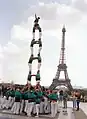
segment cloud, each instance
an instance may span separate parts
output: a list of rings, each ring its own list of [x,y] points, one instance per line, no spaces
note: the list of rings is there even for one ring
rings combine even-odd
[[[68,68],[69,76],[72,81],[72,84],[82,85],[86,86],[85,81],[85,71],[82,71],[85,66],[85,63],[82,63],[86,61],[87,57],[85,53],[86,49],[86,43],[87,43],[85,39],[87,39],[86,31],[87,29],[85,25],[87,25],[86,19],[87,15],[82,13],[83,12],[77,8],[79,7],[74,7],[72,4],[70,5],[55,3],[50,3],[46,4],[42,3],[39,3],[39,4],[35,6],[31,6],[26,12],[26,14],[31,14],[31,16],[29,16],[27,22],[23,21],[19,24],[18,25],[14,25],[11,31],[11,40],[4,48],[4,54],[5,59],[4,64],[4,72],[5,78],[4,76],[4,81],[9,81],[13,80],[17,83],[26,83],[28,72],[28,66],[27,62],[30,55],[30,42],[32,39],[32,28],[34,17],[34,16],[35,11],[40,18],[41,16],[40,23],[43,33],[42,39],[43,43],[43,47],[41,53],[42,58],[41,75],[41,80],[43,85],[50,85],[50,84],[55,76],[57,70],[57,66],[59,62],[60,52],[62,33],[62,27],[64,23],[66,27],[66,56]],[[34,50],[35,52],[34,56],[35,55],[37,55],[38,46],[35,46]],[[34,74],[37,70],[37,68],[35,69],[34,66],[37,67],[36,63],[38,62],[34,62],[33,66],[34,70]],[[81,79],[84,74],[84,83]],[[32,82],[35,83],[35,79],[32,79]],[[82,72],[82,74],[78,74],[78,72]],[[73,1],[73,5],[75,3],[76,5],[75,1]],[[86,57],[83,60],[82,57]],[[78,80],[80,80],[81,81],[79,83]]]
[[[4,57],[3,50],[2,46],[0,44],[0,80],[3,76],[3,61]]]
[[[82,15],[80,11],[74,7],[71,7],[70,5],[55,3],[57,2],[52,3],[52,2],[47,4],[41,3],[37,4],[39,5],[32,6],[25,12],[30,13],[32,14],[30,15],[34,17],[35,12],[38,16],[42,17],[41,18],[40,22],[44,30],[56,29],[60,28],[60,26],[61,24],[72,25],[72,26],[78,24],[81,19]],[[29,21],[28,23],[30,23]],[[27,26],[29,26],[28,24]]]
[[[19,51],[20,49],[14,44],[12,42],[8,42],[8,44],[6,44],[3,48],[3,52],[5,52],[7,54],[14,54],[12,55],[19,53]]]
[[[26,42],[26,39],[31,39],[32,35],[31,37],[32,33],[31,31],[32,29],[32,22],[33,18],[31,17],[30,16],[27,22],[23,22],[19,25],[14,25],[11,31],[11,39],[13,40],[14,39],[25,40]]]
[[[0,62],[3,58],[3,49],[1,45],[0,46]]]
[[[84,14],[85,13],[87,13],[87,0],[72,0],[72,6],[80,11]]]

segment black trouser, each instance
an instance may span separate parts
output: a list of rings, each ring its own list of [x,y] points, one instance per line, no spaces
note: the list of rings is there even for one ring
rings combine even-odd
[[[79,107],[80,101],[81,100],[77,99],[77,110],[79,110]]]

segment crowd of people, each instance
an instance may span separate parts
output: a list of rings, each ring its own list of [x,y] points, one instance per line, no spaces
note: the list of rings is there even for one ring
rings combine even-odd
[[[31,115],[35,116],[34,115],[38,117],[40,113],[41,114],[50,114],[51,112],[52,117],[56,117],[54,116],[56,115],[58,110],[57,106],[57,102],[58,98],[57,91],[51,91],[47,90],[44,88],[40,86],[29,86],[27,85],[22,88],[16,88],[16,90],[14,86],[12,87],[7,87],[4,92],[0,99],[0,108],[3,109],[10,109],[12,113],[16,114],[20,114],[24,113],[28,116],[33,116]]]
[[[45,89],[46,88],[39,86],[41,85],[33,86],[27,85],[21,88],[17,87],[15,89],[15,86],[10,86],[4,89],[4,90],[1,95],[0,100],[0,109],[4,110],[5,109],[9,110],[14,114],[15,114],[19,115],[24,114],[30,117],[33,116],[37,117],[42,114],[51,114],[51,117],[55,117],[58,112],[59,114],[59,110],[58,106],[59,108],[58,102],[61,102],[61,105],[63,101],[63,109],[64,107],[63,111],[66,112],[67,112],[67,103],[68,95],[66,91],[53,90]],[[79,110],[79,108],[80,96],[78,92],[74,92],[73,94],[72,92],[73,100],[73,108],[76,108],[76,103],[77,105],[77,110]]]

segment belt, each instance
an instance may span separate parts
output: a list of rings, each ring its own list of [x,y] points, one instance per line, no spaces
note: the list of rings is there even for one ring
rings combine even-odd
[[[35,102],[35,100],[33,99],[28,99],[29,104],[31,102]]]
[[[55,100],[50,101],[54,103],[58,101]]]

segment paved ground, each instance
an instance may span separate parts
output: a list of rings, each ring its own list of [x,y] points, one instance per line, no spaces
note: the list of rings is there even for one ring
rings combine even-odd
[[[60,113],[56,115],[58,116],[55,117],[55,119],[75,119],[74,117],[74,113],[73,115],[72,110],[73,109],[69,108],[67,110],[68,113],[64,115],[63,110],[62,108],[58,109],[60,110]],[[0,119],[28,119],[30,118],[26,116],[20,116],[11,114],[9,111],[4,111],[4,113],[3,111],[0,115],[1,118]],[[51,115],[42,115],[38,118],[36,119],[51,119]],[[29,119],[34,119],[34,117],[32,117]],[[8,113],[9,112],[9,115]],[[8,118],[6,118],[6,117],[7,117]]]
[[[80,107],[84,112],[87,116],[87,103],[80,103]]]
[[[74,115],[75,119],[87,119],[87,103],[82,103],[81,101],[80,106],[81,109],[78,111],[74,111]],[[72,102],[68,102],[68,106],[71,107],[72,107]]]
[[[75,111],[73,114],[72,111],[72,107],[71,109],[72,105],[72,102],[68,102],[68,109],[67,110],[68,114],[66,115],[63,114],[63,109],[61,108],[59,108],[60,112],[56,117],[55,119],[87,119],[87,114],[86,116],[87,112],[87,103],[82,103],[80,104],[81,108],[80,111]],[[5,112],[1,113],[0,111],[0,119],[30,119],[28,118],[30,117],[24,116],[13,115],[9,113],[10,114],[3,113]],[[40,116],[41,117],[36,119],[51,119],[51,116],[49,115],[44,115]],[[34,117],[29,118],[32,119],[34,119]]]
[[[79,111],[75,111],[75,119],[87,119],[87,116],[82,110],[81,108]]]
[[[0,110],[0,119],[32,119],[33,119],[37,117],[29,117],[21,115],[15,115],[10,113],[10,111],[5,111],[7,110],[1,112]],[[51,115],[50,114],[48,115],[39,115],[41,116],[36,119],[51,119]],[[58,119],[59,114],[57,114],[55,118],[56,119]],[[8,118],[6,118],[6,117],[7,117]]]
[[[64,115],[63,110],[64,109],[61,109],[58,119],[75,119],[74,113],[72,113],[72,108],[68,108],[67,110],[67,114]]]
[[[51,116],[50,115],[46,116],[48,115],[44,116],[41,116],[37,118],[38,117],[32,117],[22,116],[14,115],[4,114],[0,114],[0,119],[35,119],[33,118],[42,119],[51,119]],[[58,115],[54,118],[57,119],[58,119]]]

